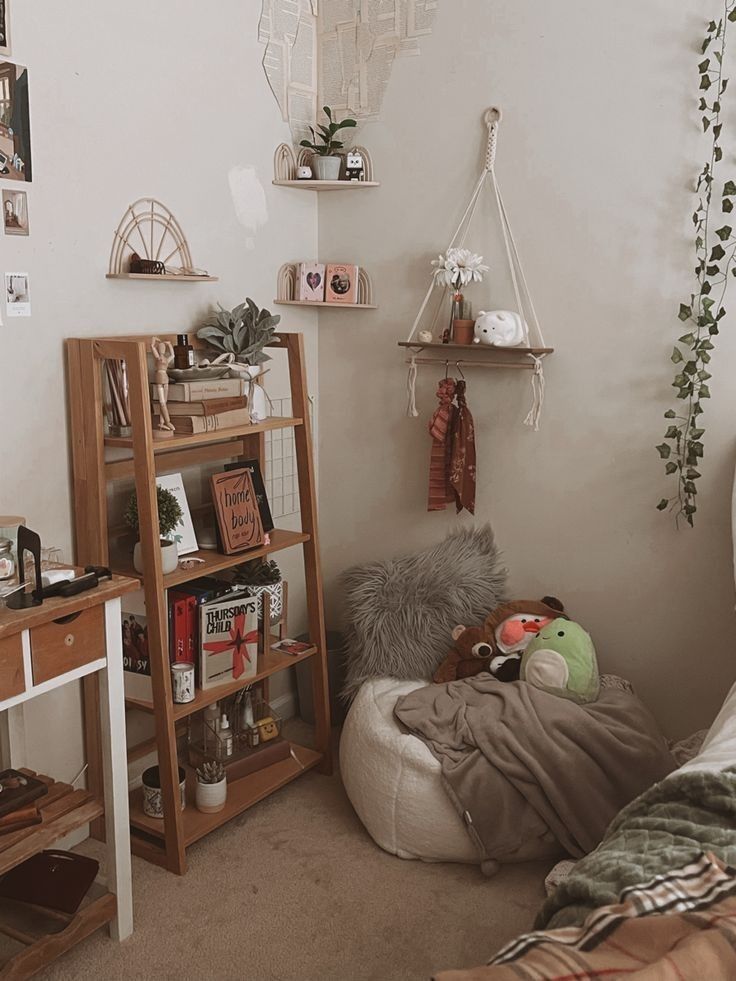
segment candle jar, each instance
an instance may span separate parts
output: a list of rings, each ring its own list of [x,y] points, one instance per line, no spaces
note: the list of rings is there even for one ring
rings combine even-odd
[[[7,581],[14,577],[16,566],[12,551],[13,543],[10,539],[4,538],[0,538],[0,581]]]

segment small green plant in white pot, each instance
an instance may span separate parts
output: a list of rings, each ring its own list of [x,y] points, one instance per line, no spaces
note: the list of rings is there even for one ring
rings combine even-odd
[[[157,486],[157,504],[159,524],[162,570],[165,575],[176,570],[178,565],[177,543],[182,537],[173,533],[183,519],[182,509],[173,493],[167,489]],[[137,495],[133,491],[124,514],[124,520],[138,535],[140,534]],[[133,555],[133,565],[137,572],[144,573],[140,540],[135,543]]]
[[[283,584],[281,572],[275,560],[252,559],[235,567],[233,581],[239,585],[244,586],[249,596],[257,597],[257,612],[260,622],[263,618],[263,596],[265,592],[269,594],[270,621],[272,625],[280,622],[283,614]]]
[[[227,785],[225,769],[222,763],[214,761],[204,763],[196,770],[197,778],[195,802],[197,809],[205,813],[217,813],[224,808],[227,796]]]
[[[316,132],[313,127],[309,127],[312,137],[312,141],[304,139],[300,142],[301,146],[312,150],[314,154],[312,161],[318,180],[333,181],[340,180],[341,156],[334,151],[342,150],[344,143],[334,138],[340,130],[356,127],[357,123],[353,118],[347,118],[338,123],[333,117],[333,112],[329,106],[324,106],[323,110],[328,120],[328,125],[317,125]]]

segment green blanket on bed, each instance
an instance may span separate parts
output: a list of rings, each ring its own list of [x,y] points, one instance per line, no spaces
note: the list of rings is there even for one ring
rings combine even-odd
[[[535,928],[554,928],[581,924],[593,909],[617,902],[622,889],[647,881],[658,874],[689,864],[700,852],[711,851],[731,866],[736,867],[736,769],[719,773],[695,771],[664,779],[642,794],[620,812],[610,825],[600,845],[579,862],[544,905],[537,918]]]

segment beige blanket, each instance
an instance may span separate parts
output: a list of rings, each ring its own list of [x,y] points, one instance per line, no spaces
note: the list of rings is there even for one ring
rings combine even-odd
[[[577,858],[591,851],[600,841],[609,822],[625,804],[673,770],[676,765],[652,716],[634,695],[617,687],[603,686],[599,700],[586,706],[541,691],[523,682],[500,683],[487,674],[444,685],[429,685],[399,698],[394,712],[399,721],[428,745],[441,764],[444,785],[484,859],[507,860],[525,844],[549,831],[570,855]]]

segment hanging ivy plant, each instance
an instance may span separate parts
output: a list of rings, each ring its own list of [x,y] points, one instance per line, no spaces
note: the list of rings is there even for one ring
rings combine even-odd
[[[723,73],[728,25],[736,21],[736,0],[725,0],[723,19],[709,22],[701,48],[704,57],[698,65],[700,98],[699,103],[703,131],[708,137],[711,155],[697,178],[697,207],[692,218],[695,229],[696,275],[697,284],[687,303],[680,303],[679,318],[685,327],[670,356],[678,371],[672,384],[682,405],[664,412],[668,423],[663,442],[656,449],[665,463],[665,472],[677,479],[677,494],[659,501],[658,510],[674,510],[677,522],[683,517],[692,527],[696,511],[697,483],[701,476],[700,467],[704,452],[702,416],[702,402],[710,397],[709,382],[711,375],[708,369],[720,323],[726,312],[723,304],[731,272],[735,275],[736,235],[728,217],[733,212],[736,195],[736,184],[732,179],[718,184],[716,176],[723,154],[721,142],[722,130],[723,97],[729,84]]]

